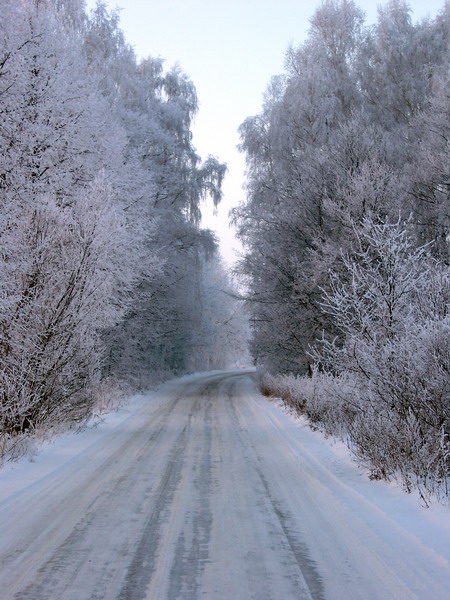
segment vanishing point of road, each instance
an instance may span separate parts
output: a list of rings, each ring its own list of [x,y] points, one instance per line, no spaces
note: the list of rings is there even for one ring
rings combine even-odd
[[[251,371],[228,371],[187,377],[164,385],[117,427],[46,475],[0,504],[0,600],[447,600],[450,596],[450,565],[405,532],[386,522],[385,516],[341,481],[332,467],[322,463],[301,444],[301,435],[295,436],[283,426],[287,417],[257,393]]]

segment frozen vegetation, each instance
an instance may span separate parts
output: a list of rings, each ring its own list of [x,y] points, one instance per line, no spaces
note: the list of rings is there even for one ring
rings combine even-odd
[[[162,58],[138,60],[119,28],[118,13],[110,14],[102,3],[87,17],[82,0],[4,0],[0,25],[0,380],[0,455],[19,456],[29,435],[83,423],[110,397],[176,373],[232,365],[238,350],[245,322],[233,294],[235,287],[220,262],[213,232],[200,229],[200,202],[206,198],[218,205],[226,166],[210,155],[203,163],[192,145],[190,126],[198,107],[194,84],[178,67],[165,71]]]
[[[3,0],[0,27],[0,544],[0,587],[2,600],[180,600],[214,599],[257,600],[447,600],[450,590],[448,501],[450,496],[450,92],[450,2],[433,18],[414,23],[406,2],[391,0],[380,9],[377,24],[367,28],[362,11],[351,0],[325,0],[312,17],[308,40],[286,53],[286,72],[271,79],[261,112],[241,124],[241,148],[247,159],[247,198],[232,214],[246,250],[236,269],[240,288],[221,263],[214,234],[201,228],[201,201],[220,203],[226,167],[216,157],[199,158],[192,143],[191,125],[198,106],[194,85],[178,66],[167,70],[161,58],[138,59],[120,31],[118,12],[109,13],[102,2],[87,16],[83,0]],[[246,360],[248,315],[251,328],[250,350],[264,395],[283,398],[284,410],[255,391],[254,370],[217,372]],[[121,406],[122,398],[172,376],[210,370],[174,380]],[[28,453],[30,459],[5,464]],[[347,446],[359,462],[349,461]]]
[[[3,0],[0,27],[0,461],[0,589],[7,600],[149,599],[297,600],[388,599],[447,600],[450,588],[448,506],[450,494],[450,51],[450,1],[434,18],[415,23],[405,1],[391,0],[380,8],[377,24],[366,27],[363,13],[352,0],[325,0],[312,17],[308,40],[286,52],[286,71],[270,80],[261,112],[240,125],[241,147],[247,158],[247,197],[231,216],[246,250],[236,268],[240,288],[221,263],[214,234],[201,228],[201,201],[220,202],[226,167],[213,155],[201,160],[193,146],[191,128],[198,106],[194,85],[178,66],[167,70],[161,58],[138,59],[122,35],[117,12],[109,13],[102,2],[87,16],[82,0]],[[256,393],[252,371],[217,372],[246,360],[248,315],[251,329],[250,351],[265,395],[282,398],[297,422]],[[96,429],[91,426],[129,394],[171,377],[210,369],[209,374],[187,376],[137,399]],[[43,441],[48,445],[35,462],[3,463],[29,453]],[[344,453],[346,445],[359,460],[359,468]],[[60,433],[70,428],[81,432],[77,438]],[[412,495],[400,493],[397,482]]]
[[[449,194],[450,106],[449,81],[450,3],[446,2],[435,18],[414,22],[406,2],[393,0],[380,7],[375,26],[365,26],[364,13],[350,0],[327,0],[315,11],[306,43],[287,51],[285,73],[273,78],[266,91],[262,112],[244,121],[240,131],[248,168],[247,199],[233,212],[246,252],[238,267],[247,287],[245,299],[250,314],[252,330],[251,351],[264,375],[265,392],[286,397],[320,429],[346,440],[361,460],[371,465],[373,477],[399,477],[407,490],[417,486],[425,496],[432,494],[448,501],[450,462],[450,349]]]

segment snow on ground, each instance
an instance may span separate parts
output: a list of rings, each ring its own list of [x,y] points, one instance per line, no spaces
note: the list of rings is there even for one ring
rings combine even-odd
[[[353,462],[345,446],[310,430],[304,420],[290,416],[277,405],[258,394],[248,371],[199,373],[163,384],[156,391],[131,398],[121,409],[106,416],[103,422],[76,435],[66,433],[43,447],[35,457],[5,466],[0,472],[0,600],[180,600],[250,600],[447,600],[450,596],[450,512],[439,504],[423,509],[417,496],[406,494],[394,484],[369,480],[366,473]]]
[[[164,401],[155,390],[147,393],[134,395],[125,400],[119,409],[101,416],[100,421],[86,427],[83,431],[76,433],[69,431],[55,437],[41,446],[36,445],[29,454],[18,461],[5,463],[0,469],[0,503],[20,491],[38,481],[49,474],[63,468],[72,458],[80,454],[88,448],[101,445],[103,440],[115,430],[120,429],[127,420],[140,412],[151,403],[161,405]],[[204,374],[191,374],[164,384],[164,390],[168,390],[184,381],[193,381]]]
[[[278,418],[278,411],[286,415],[290,423],[283,419],[283,423],[288,430],[297,430],[296,437],[301,433],[301,443],[319,462],[325,465],[336,474],[337,478],[378,509],[391,520],[435,550],[450,562],[450,507],[436,501],[426,508],[417,491],[407,494],[395,481],[369,480],[370,471],[357,464],[350,451],[342,441],[327,437],[319,431],[311,429],[305,416],[292,413],[282,400],[269,400],[273,407],[274,415]]]
[[[18,461],[5,463],[0,470],[0,503],[23,489],[32,485],[54,471],[61,469],[74,457],[78,455],[91,446],[101,444],[103,439],[111,432],[119,427],[135,412],[142,408],[148,400],[148,396],[142,395],[137,395],[128,399],[119,410],[103,415],[100,422],[94,425],[87,426],[83,431],[76,433],[69,431],[55,437],[51,441],[45,442],[40,448],[36,445],[32,452]]]

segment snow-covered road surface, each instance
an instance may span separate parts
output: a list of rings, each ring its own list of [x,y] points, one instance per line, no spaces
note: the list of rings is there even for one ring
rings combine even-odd
[[[410,516],[396,519],[382,507],[404,502],[401,495],[391,495],[361,477],[360,489],[353,488],[359,477],[353,464],[342,462],[312,433],[294,423],[275,406],[257,394],[249,373],[239,371],[191,376],[162,386],[159,391],[139,400],[113,427],[89,431],[80,447],[74,449],[56,442],[57,456],[44,467],[27,462],[0,475],[0,600],[364,600],[448,600],[450,596],[450,551],[438,522],[434,537],[432,517],[424,516],[426,527],[415,524]],[[376,501],[370,499],[370,489],[374,490]]]

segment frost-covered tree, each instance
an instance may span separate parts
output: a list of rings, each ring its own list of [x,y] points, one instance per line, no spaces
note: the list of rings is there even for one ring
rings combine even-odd
[[[247,252],[240,267],[248,289],[248,300],[253,325],[252,350],[259,363],[273,371],[304,373],[310,368],[308,349],[323,329],[331,335],[336,334],[333,321],[320,306],[323,290],[330,288],[329,271],[343,269],[342,254],[356,241],[359,224],[373,214],[384,220],[409,219],[418,245],[433,241],[433,253],[444,258],[448,255],[447,167],[448,147],[446,139],[448,102],[445,83],[448,69],[450,28],[448,2],[435,19],[413,24],[407,4],[394,0],[380,9],[376,27],[364,27],[362,11],[353,2],[346,0],[327,0],[314,14],[308,39],[302,46],[287,51],[285,76],[272,79],[266,94],[262,112],[246,120],[241,127],[242,149],[246,155],[248,173],[247,200],[234,213]]]
[[[219,257],[214,256],[203,261],[201,275],[196,292],[196,300],[199,309],[194,316],[196,321],[192,328],[194,333],[191,339],[192,350],[190,354],[189,370],[223,369],[244,366],[250,364],[250,357],[248,351],[248,320],[236,286]]]
[[[346,385],[332,387],[328,392],[342,413],[350,416],[345,424],[352,440],[362,455],[383,475],[400,472],[407,485],[417,477],[421,485],[428,489],[438,487],[448,475],[448,454],[450,447],[450,381],[448,376],[450,365],[450,273],[448,267],[430,256],[430,246],[415,248],[404,224],[384,224],[366,218],[357,237],[358,241],[352,253],[343,257],[345,274],[332,274],[331,290],[324,297],[323,308],[342,335],[339,339],[323,339],[315,353],[315,358],[326,372],[346,378]]]
[[[191,360],[193,325],[199,308],[194,291],[199,278],[203,259],[214,251],[215,243],[211,233],[199,229],[201,200],[209,196],[216,205],[220,201],[222,181],[226,168],[211,156],[202,163],[193,146],[190,127],[198,106],[196,92],[192,83],[178,66],[166,72],[162,60],[149,57],[138,62],[119,28],[118,13],[109,14],[101,3],[93,13],[86,29],[85,50],[89,62],[100,75],[100,87],[113,104],[116,116],[126,131],[127,140],[125,150],[127,169],[115,183],[128,199],[127,211],[147,238],[145,245],[150,267],[156,254],[164,259],[155,277],[143,276],[135,291],[132,308],[121,326],[106,334],[109,360],[106,369],[142,385],[157,373],[183,372]]]
[[[193,283],[201,280],[201,257],[215,251],[213,235],[199,229],[200,200],[209,195],[217,204],[225,167],[212,157],[201,163],[192,145],[190,127],[197,104],[194,86],[178,68],[164,73],[161,60],[147,59],[139,63],[120,31],[116,13],[109,14],[102,4],[87,18],[82,0],[47,0],[3,3],[0,36],[0,278],[0,436],[9,436],[38,427],[83,420],[89,415],[104,377],[134,380],[157,369],[167,372],[186,370],[198,311]]]
[[[243,241],[249,250],[241,266],[242,271],[249,280],[249,296],[254,334],[252,343],[253,353],[260,363],[275,371],[305,371],[308,367],[307,348],[325,324],[318,306],[324,269],[313,269],[311,260],[319,247],[321,252],[335,228],[327,217],[326,203],[337,195],[336,187],[342,182],[335,172],[344,159],[339,148],[330,149],[360,104],[360,96],[353,64],[361,32],[362,14],[352,1],[325,2],[312,19],[310,37],[303,46],[287,51],[287,76],[273,80],[266,95],[263,111],[260,115],[246,120],[241,127],[242,148],[246,153],[248,169],[248,200],[235,213]]]
[[[101,179],[94,182],[71,206],[61,209],[55,197],[48,194],[28,210],[15,215],[14,227],[2,232],[3,251],[0,275],[3,301],[0,323],[0,352],[2,360],[0,374],[2,431],[10,432],[64,422],[81,421],[89,414],[101,376],[102,358],[101,330],[121,320],[129,305],[128,295],[133,288],[132,248],[135,244],[119,209],[114,206],[110,187]]]
[[[81,54],[78,36],[61,30],[58,18],[50,3],[28,3],[10,21],[2,18],[2,43],[4,59],[1,64],[1,116],[3,125],[0,133],[2,149],[1,181],[8,197],[18,199],[50,192],[56,195],[61,204],[71,204],[71,196],[90,183],[102,168],[112,171],[119,167],[124,140],[123,132],[110,117],[108,104],[97,91],[94,75],[89,72]]]
[[[9,433],[57,422],[81,420],[87,416],[94,400],[94,389],[100,378],[102,353],[99,331],[118,322],[127,310],[140,256],[140,238],[132,239],[126,215],[109,181],[111,173],[121,165],[125,134],[111,118],[108,104],[96,88],[94,79],[83,59],[79,38],[74,31],[64,28],[59,21],[62,8],[51,2],[7,3],[0,28],[2,57],[0,76],[0,141],[2,148],[0,163],[0,271],[1,301],[0,349],[1,408],[2,430]]]

